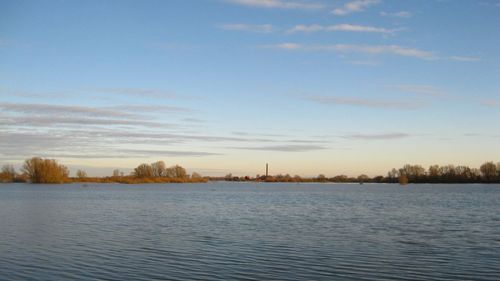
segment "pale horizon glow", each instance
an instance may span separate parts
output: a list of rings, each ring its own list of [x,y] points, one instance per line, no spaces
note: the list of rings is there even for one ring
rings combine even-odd
[[[80,168],[92,176],[110,175],[115,168],[129,173],[136,165],[163,160],[168,166],[177,164],[204,175],[223,176],[229,173],[239,176],[265,174],[265,163],[270,163],[270,173],[312,177],[321,174],[328,176],[386,175],[389,170],[408,164],[419,164],[426,168],[433,164],[466,165],[476,169],[486,161],[500,162],[500,37],[500,8],[496,1],[404,1],[354,0],[332,1],[294,0],[132,1],[7,1],[0,2],[0,164],[14,164],[18,169],[25,159],[35,156],[53,158],[70,167],[73,175]]]

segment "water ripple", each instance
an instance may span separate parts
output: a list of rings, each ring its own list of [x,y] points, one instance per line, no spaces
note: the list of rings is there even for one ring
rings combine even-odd
[[[265,185],[210,184],[204,185],[146,185],[142,186],[96,185],[82,190],[78,185],[56,186],[5,185],[0,188],[0,280],[373,280],[500,280],[500,205],[500,186],[496,185],[430,185],[401,188],[391,185]]]

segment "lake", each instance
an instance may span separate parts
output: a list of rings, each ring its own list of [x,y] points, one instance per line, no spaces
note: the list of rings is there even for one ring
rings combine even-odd
[[[133,185],[103,184],[38,185],[16,184],[0,184],[0,280],[6,280],[250,280],[500,280],[500,185],[409,185],[405,186],[380,184],[270,184],[213,182],[204,184]]]

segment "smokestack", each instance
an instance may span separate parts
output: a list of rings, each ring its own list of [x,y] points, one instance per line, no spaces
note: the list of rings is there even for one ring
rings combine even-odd
[[[266,179],[268,176],[268,163],[266,163]]]

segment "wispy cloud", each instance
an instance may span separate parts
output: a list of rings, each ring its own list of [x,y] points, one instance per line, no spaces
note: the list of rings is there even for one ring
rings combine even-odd
[[[349,139],[366,140],[386,140],[399,139],[411,137],[411,135],[406,133],[380,133],[376,134],[353,134],[340,136],[343,138]]]
[[[443,90],[433,86],[428,85],[400,84],[402,85],[397,85],[391,86],[389,87],[398,91],[420,95],[437,96],[442,96],[448,94]]]
[[[126,155],[134,154],[138,155],[159,156],[184,156],[199,157],[204,156],[221,155],[218,153],[213,153],[197,151],[189,151],[157,150],[145,149],[141,150],[135,149],[136,150],[130,149],[119,151]]]
[[[0,106],[0,112],[23,114],[26,116],[34,117],[41,116],[53,116],[57,118],[71,116],[79,116],[102,119],[105,118],[117,118],[140,119],[151,118],[142,115],[153,112],[156,113],[175,113],[190,112],[191,110],[187,108],[161,105],[123,105],[100,107],[69,105],[46,104],[30,103],[2,103]]]
[[[274,31],[274,27],[270,24],[263,24],[257,25],[253,24],[233,23],[231,24],[223,24],[216,26],[219,28],[224,30],[235,31],[255,32],[256,33],[271,33]]]
[[[119,128],[150,129],[168,129],[182,127],[178,124],[170,123],[159,117],[167,113],[182,114],[190,111],[186,108],[158,105],[128,105],[101,107],[52,104],[20,103],[2,103],[0,106],[0,116],[0,128],[5,130],[9,128],[22,128],[35,130],[47,130],[81,128],[106,128],[111,131],[115,131]]]
[[[183,118],[182,121],[190,123],[203,123],[206,121],[196,118],[186,117],[188,118]]]
[[[117,158],[164,157],[197,157],[219,155],[219,153],[207,152],[204,151],[160,149],[138,149],[125,149],[119,146],[107,144],[97,137],[87,138],[78,133],[72,133],[60,131],[57,133],[36,133],[32,132],[28,133],[18,132],[0,132],[0,159],[7,159],[20,160],[34,155],[53,158],[68,158],[97,159],[106,158],[110,159]],[[130,146],[127,140],[121,139],[121,143],[125,142]]]
[[[309,10],[320,9],[324,7],[324,5],[320,3],[316,2],[308,1],[300,1],[278,0],[226,0],[226,2],[252,7],[267,8],[290,9],[298,9]]]
[[[451,56],[449,57],[445,58],[452,61],[467,62],[474,62],[479,61],[482,59],[478,57],[462,56]]]
[[[321,96],[313,96],[306,99],[320,104],[327,105],[342,105],[364,107],[376,108],[397,109],[417,109],[422,107],[424,105],[419,101],[404,101],[389,99],[373,99],[359,98],[343,97]]]
[[[302,45],[297,43],[281,43],[280,44],[266,45],[262,45],[258,47],[260,48],[273,49],[292,50],[306,50],[305,46]]]
[[[87,126],[103,126],[111,128],[114,126],[134,126],[157,128],[170,128],[176,126],[165,122],[155,121],[133,120],[122,119],[100,118],[78,117],[65,116],[60,117],[54,116],[21,116],[19,117],[11,117],[13,118],[3,120],[4,125],[30,127],[56,127],[60,125]]]
[[[98,159],[106,158],[111,159],[153,157],[200,157],[222,155],[220,151],[213,147],[213,143],[221,144],[220,149],[227,149],[226,144],[231,143],[238,143],[243,147],[233,147],[237,149],[294,152],[317,150],[327,148],[320,145],[301,140],[289,140],[290,143],[269,139],[258,139],[246,137],[237,138],[231,137],[203,135],[190,135],[174,133],[166,133],[162,131],[152,131],[117,129],[110,130],[102,128],[79,126],[80,129],[70,129],[59,126],[53,129],[47,129],[41,126],[36,130],[20,127],[13,129],[9,129],[8,124],[2,123],[2,130],[0,130],[0,159],[11,161],[18,161],[34,155],[53,158]],[[272,142],[277,144],[265,146],[258,146],[258,143]],[[184,144],[193,142],[198,149],[192,149],[192,144],[187,149]],[[206,142],[211,142],[210,150],[205,152]]]
[[[500,136],[500,134],[492,134],[476,133],[463,133],[465,134],[461,134],[465,137],[478,137],[485,138],[483,137],[494,138],[499,138]]]
[[[379,62],[375,61],[361,60],[355,60],[351,61],[348,61],[348,63],[353,65],[370,66],[375,66],[379,65]]]
[[[331,51],[341,53],[358,53],[374,55],[388,54],[407,57],[411,57],[428,60],[432,60],[438,58],[434,52],[421,50],[414,48],[409,48],[397,45],[355,45],[343,44],[321,45],[305,45],[294,43],[283,43],[279,44],[260,46],[263,48],[268,48],[288,50],[318,51]]]
[[[156,113],[184,113],[191,112],[194,110],[184,107],[173,106],[161,105],[149,104],[143,105],[138,104],[134,105],[120,105],[108,107],[100,107],[105,110],[107,109],[123,111],[130,112],[141,113],[145,114],[153,112]]]
[[[2,103],[0,106],[0,110],[3,112],[14,112],[27,114],[34,115],[46,115],[65,116],[72,115],[70,116],[79,115],[89,116],[108,117],[134,117],[136,115],[114,109],[82,106],[66,105],[42,104],[13,103]]]
[[[484,136],[483,134],[475,133],[464,133],[463,136],[468,137],[475,137]]]
[[[24,98],[48,99],[53,99],[53,98],[57,99],[73,97],[72,96],[78,93],[74,91],[57,91],[43,92],[21,91],[16,90],[16,91],[5,89],[0,89],[0,93],[5,93],[6,95],[19,97]]]
[[[347,52],[373,54],[391,54],[401,56],[413,57],[423,59],[433,59],[435,56],[433,52],[425,51],[414,48],[409,48],[396,45],[380,45],[376,46],[370,45],[329,45],[331,46],[326,46],[325,50],[332,50],[340,52]]]
[[[333,32],[341,31],[346,32],[354,32],[373,33],[392,34],[401,29],[388,29],[379,27],[362,25],[346,24],[338,24],[336,25],[325,26],[321,25],[297,25],[287,31],[289,33],[293,33],[302,32],[309,33],[322,31]]]
[[[327,147],[318,145],[275,145],[271,146],[261,146],[255,147],[251,146],[247,147],[232,147],[233,149],[254,150],[270,151],[285,152],[304,152],[318,150],[322,150],[327,149]]]
[[[412,13],[411,13],[407,11],[391,12],[387,12],[383,11],[379,13],[381,14],[379,15],[386,17],[393,17],[404,18],[408,18],[412,17]]]
[[[470,62],[480,61],[481,59],[477,57],[457,56],[440,56],[434,52],[397,45],[363,45],[341,44],[303,44],[288,42],[283,43],[257,46],[260,48],[277,49],[295,51],[329,51],[341,53],[357,53],[371,55],[382,55],[386,54],[407,57],[411,57],[426,60],[442,60],[447,61]]]
[[[331,13],[338,16],[342,16],[357,12],[359,12],[363,11],[371,6],[373,6],[380,3],[380,0],[357,0],[353,1],[350,1],[344,4],[342,7],[334,9]]]
[[[102,88],[98,89],[93,90],[99,93],[105,93],[121,95],[132,95],[147,96],[154,97],[173,98],[177,96],[173,93],[168,91],[158,89],[142,88]]]

